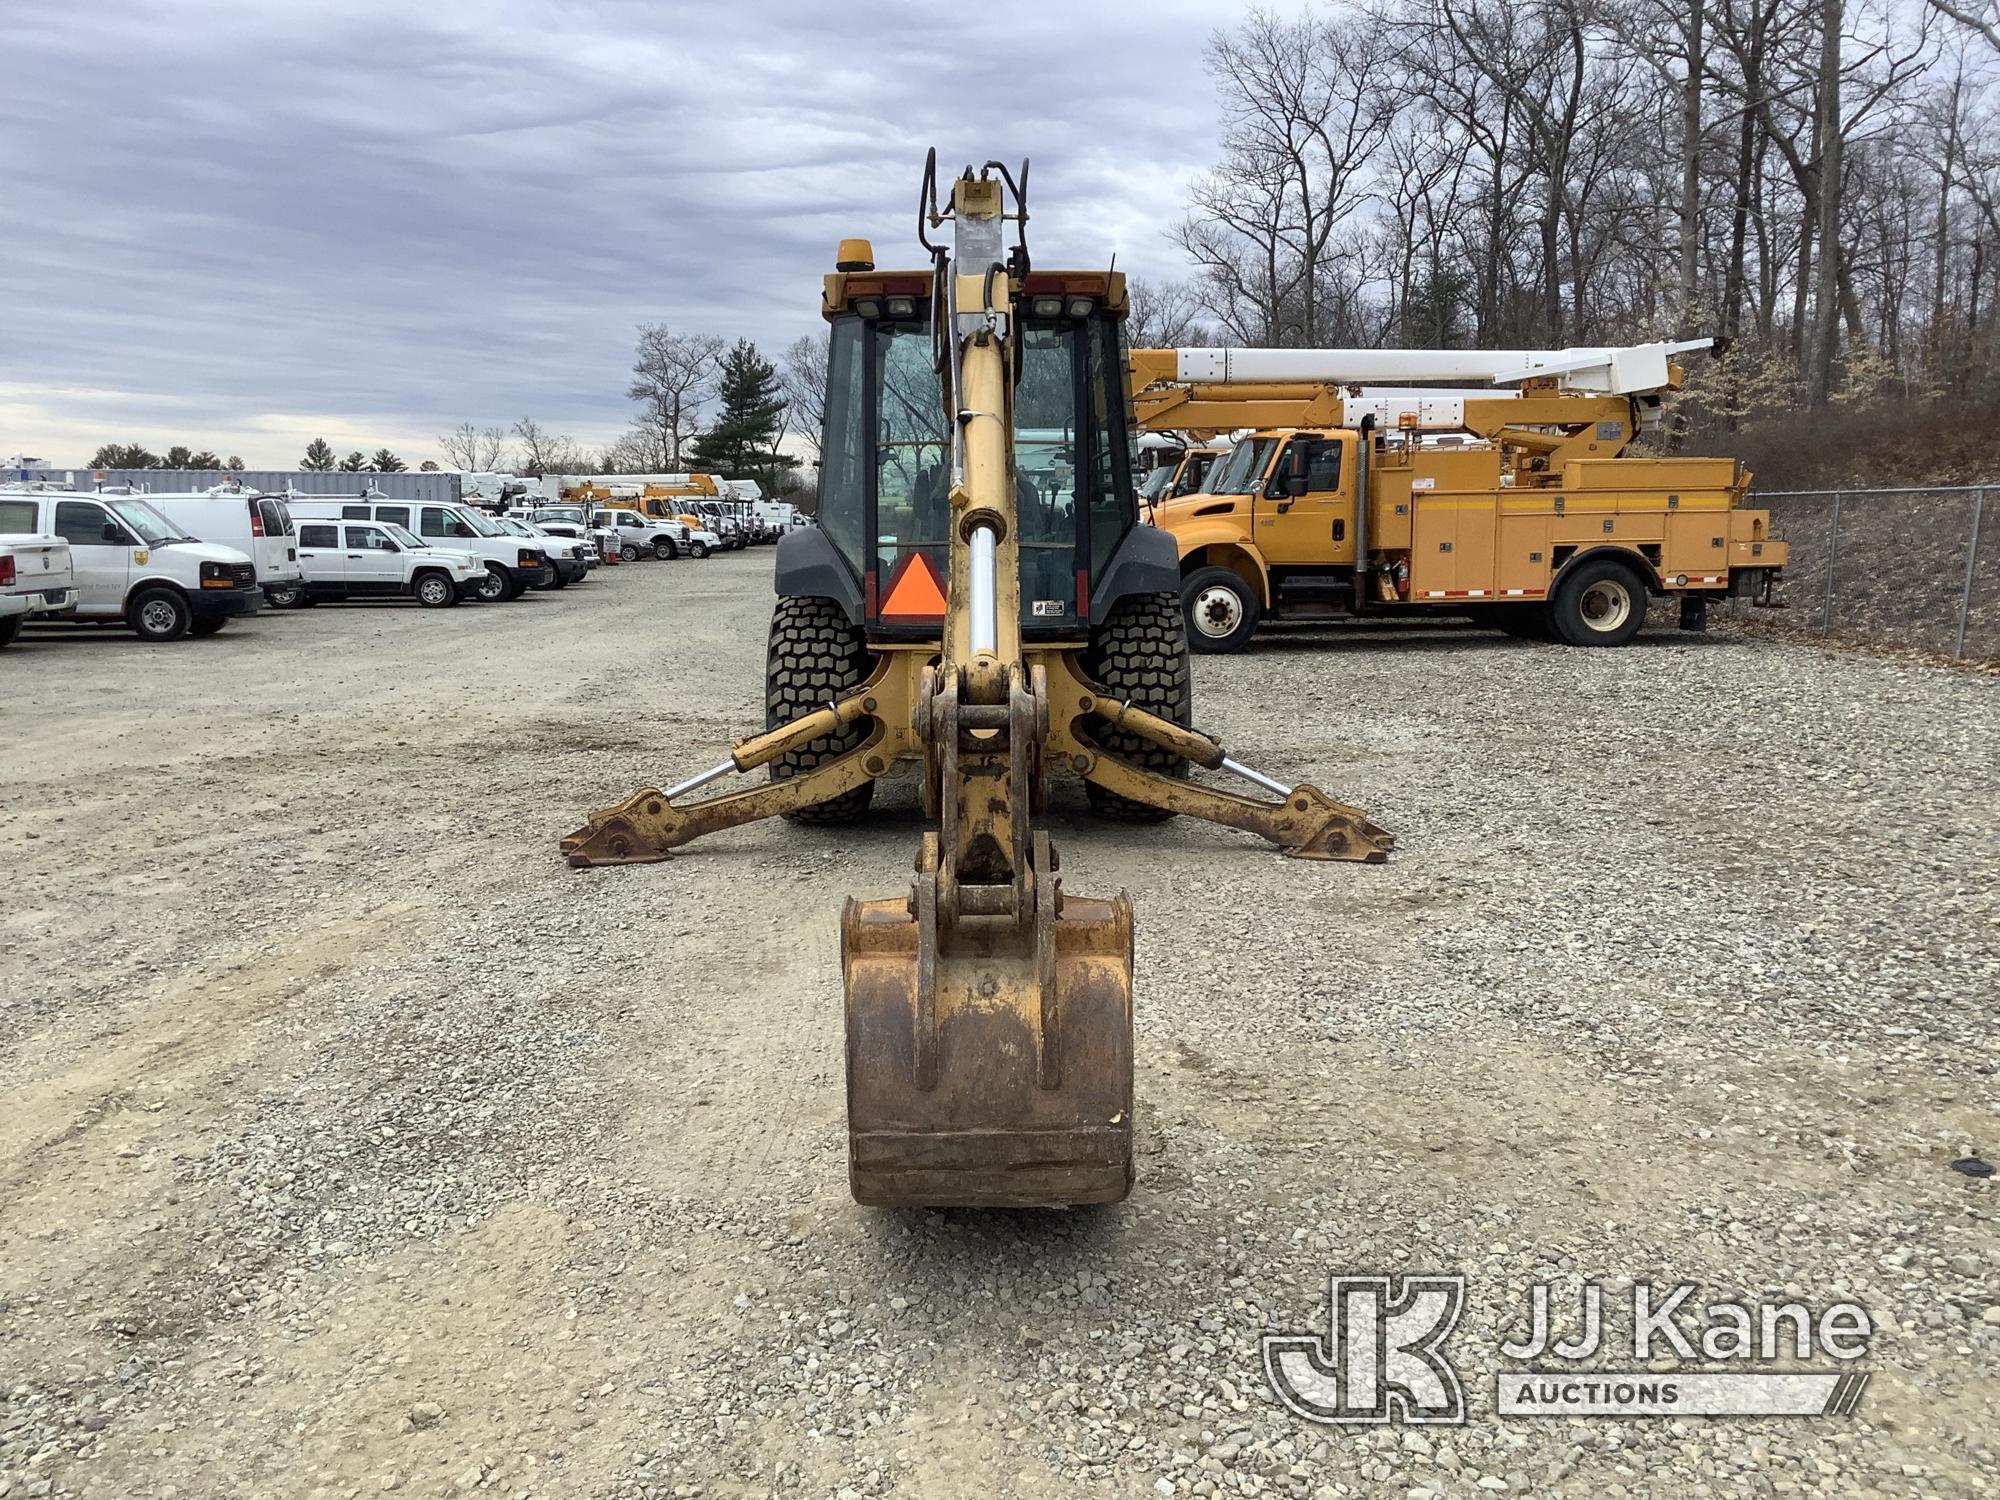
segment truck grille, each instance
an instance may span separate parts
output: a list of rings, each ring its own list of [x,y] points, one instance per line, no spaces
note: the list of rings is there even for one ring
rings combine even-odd
[[[254,586],[256,582],[256,574],[254,563],[224,564],[226,574],[234,583],[246,587]]]

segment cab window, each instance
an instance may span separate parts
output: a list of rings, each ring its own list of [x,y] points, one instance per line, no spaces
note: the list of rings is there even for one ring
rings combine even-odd
[[[378,506],[375,512],[375,519],[384,522],[393,523],[407,527],[411,519],[411,509],[406,506]]]
[[[1282,500],[1289,497],[1289,479],[1303,449],[1307,493],[1319,493],[1337,490],[1339,483],[1341,444],[1336,438],[1295,438],[1272,469],[1265,492],[1267,498]]]
[[[372,513],[370,507],[364,504],[351,504],[342,506],[341,514],[343,518],[369,520]]]
[[[328,525],[306,523],[298,528],[298,545],[303,548],[331,548],[337,546],[336,529],[333,525]]]
[[[100,506],[88,502],[63,501],[56,506],[55,533],[73,545],[128,545],[132,539],[119,528],[119,539],[106,538],[106,524],[115,525]]]
[[[384,531],[374,526],[348,526],[347,531],[347,546],[352,549],[386,552],[394,552],[399,550]]]
[[[447,537],[453,534],[450,528],[450,519],[441,507],[427,506],[421,508],[419,534],[426,537]]]
[[[22,500],[15,501],[0,500],[0,533],[34,533],[38,531],[37,502]]]

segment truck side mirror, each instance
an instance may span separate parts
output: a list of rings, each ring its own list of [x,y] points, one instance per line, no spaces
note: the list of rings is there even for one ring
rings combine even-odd
[[[1304,496],[1308,491],[1308,470],[1306,449],[1304,443],[1294,443],[1289,451],[1289,470],[1286,483],[1288,496],[1295,500]]]
[[[103,524],[101,532],[101,538],[103,542],[116,545],[122,545],[125,540],[124,532],[117,523],[108,521]]]

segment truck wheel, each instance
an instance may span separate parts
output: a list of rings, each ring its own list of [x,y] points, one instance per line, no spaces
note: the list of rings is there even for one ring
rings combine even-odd
[[[1191,668],[1181,608],[1173,593],[1129,595],[1114,604],[1104,624],[1093,633],[1083,664],[1088,675],[1113,696],[1185,727],[1192,722]],[[1181,757],[1130,732],[1107,730],[1099,736],[1105,749],[1141,769],[1184,779],[1189,764]],[[1088,781],[1084,785],[1090,805],[1099,816],[1126,822],[1159,822],[1174,815],[1170,812],[1117,794]]]
[[[176,641],[186,636],[192,623],[191,611],[185,599],[172,588],[154,587],[143,591],[130,602],[126,616],[128,625],[143,640],[156,643]]]
[[[1577,647],[1625,645],[1634,638],[1644,623],[1648,598],[1646,586],[1627,563],[1610,557],[1581,560],[1565,572],[1550,603],[1550,617],[1557,635],[1565,642]]]
[[[833,600],[814,597],[781,597],[775,607],[767,652],[767,729],[780,727],[853,691],[865,681],[874,663],[865,635]],[[866,724],[858,724],[780,755],[770,765],[770,780],[779,782],[813,769],[861,744],[868,733]],[[804,824],[834,824],[852,821],[868,810],[875,785],[870,781],[828,800],[786,814],[787,819]]]
[[[698,561],[704,559],[710,554],[706,543],[696,540],[689,543],[689,550],[691,557]]]
[[[429,608],[448,607],[457,603],[458,598],[455,586],[448,576],[440,572],[427,571],[419,574],[414,582],[413,593],[420,605]]]
[[[304,600],[306,592],[304,582],[271,586],[265,592],[267,601],[273,608],[282,609],[299,607]]]
[[[19,636],[22,627],[23,616],[15,615],[0,618],[0,649],[11,643]]]
[[[662,536],[655,539],[652,545],[653,554],[657,560],[675,560],[678,556],[678,548],[675,542],[669,537]]]
[[[620,546],[620,555],[623,561],[629,563],[635,563],[640,560],[641,554],[640,549],[634,544],[626,543]]]
[[[190,626],[190,635],[197,638],[211,637],[222,630],[227,622],[227,617],[218,615],[194,619]]]
[[[475,593],[482,602],[502,602],[512,597],[512,582],[503,565],[488,562],[486,572],[476,585]]]
[[[1185,579],[1180,595],[1185,616],[1187,643],[1192,650],[1206,654],[1238,652],[1248,644],[1260,616],[1260,606],[1254,590],[1235,570],[1221,566],[1208,566],[1196,570]]]

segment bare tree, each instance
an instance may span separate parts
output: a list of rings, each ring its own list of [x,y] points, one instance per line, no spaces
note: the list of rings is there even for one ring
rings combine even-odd
[[[822,333],[798,337],[784,351],[780,374],[789,412],[788,425],[811,447],[816,463],[820,456],[827,400],[830,351],[830,335]]]
[[[520,444],[516,466],[518,472],[529,477],[586,471],[591,465],[590,455],[569,436],[550,432],[531,417],[523,416],[514,423],[513,432]]]
[[[1201,270],[1206,305],[1236,337],[1263,344],[1312,344],[1335,334],[1322,313],[1341,296],[1351,263],[1336,253],[1336,234],[1365,206],[1365,168],[1395,121],[1388,74],[1392,53],[1377,29],[1344,16],[1316,14],[1293,20],[1255,9],[1236,30],[1215,33],[1206,56],[1227,116],[1222,165],[1195,184],[1193,209],[1174,237]]]
[[[2000,6],[1989,0],[1982,6],[1967,4],[1955,4],[1948,0],[1930,0],[1930,4],[1941,14],[1979,34],[1995,49],[2000,49]]]
[[[1128,312],[1125,332],[1130,348],[1177,348],[1205,346],[1213,342],[1213,336],[1205,321],[1202,295],[1192,284],[1181,280],[1152,281],[1136,277],[1127,280]]]
[[[469,472],[493,472],[502,459],[507,435],[500,427],[481,428],[466,420],[450,433],[438,435],[437,440],[452,467]]]
[[[656,463],[663,472],[680,470],[683,445],[698,425],[702,404],[715,381],[724,342],[713,335],[672,333],[665,324],[641,324],[627,397],[641,404],[641,413],[634,426],[648,434]]]

